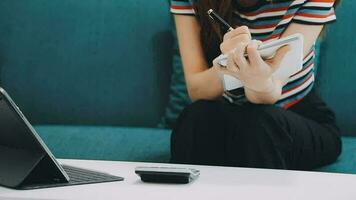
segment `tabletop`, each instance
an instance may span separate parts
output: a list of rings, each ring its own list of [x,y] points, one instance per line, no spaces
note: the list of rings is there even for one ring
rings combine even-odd
[[[115,175],[124,177],[125,181],[117,182],[63,187],[55,188],[21,191],[0,187],[0,200],[20,200],[25,199],[32,200],[56,200],[83,199],[87,200],[96,199],[103,199],[107,200],[116,199],[128,199],[133,200],[137,199],[152,200],[162,199],[166,200],[205,199],[203,200],[218,199],[247,199],[282,200],[290,199],[331,200],[339,199],[346,200],[356,200],[356,175],[297,171],[244,168],[180,165],[176,165],[152,163],[123,162],[113,161],[73,160],[59,160],[61,163],[84,168],[102,171]],[[183,185],[175,184],[165,184],[143,183],[133,170],[138,166],[163,166],[186,167],[198,169],[201,173],[200,177],[192,183]]]

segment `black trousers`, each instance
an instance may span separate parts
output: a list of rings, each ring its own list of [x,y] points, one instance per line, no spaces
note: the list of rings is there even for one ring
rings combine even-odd
[[[230,166],[263,168],[309,170],[331,163],[336,160],[341,152],[341,143],[339,130],[335,124],[335,116],[313,90],[304,100],[289,110],[283,109],[273,105],[257,105],[249,103],[240,106],[221,101],[198,101],[187,107],[181,114],[173,131],[171,139],[171,161],[174,163]]]

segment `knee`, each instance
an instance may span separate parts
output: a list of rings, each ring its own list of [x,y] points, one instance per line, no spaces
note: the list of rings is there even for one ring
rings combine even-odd
[[[201,100],[193,103],[185,108],[181,114],[173,130],[171,137],[171,161],[177,163],[181,163],[186,164],[191,163],[198,163],[200,164],[208,161],[204,158],[207,158],[208,153],[206,153],[210,148],[216,144],[217,139],[220,135],[218,130],[221,130],[221,123],[217,122],[218,118],[217,116],[221,115],[221,111],[220,102],[216,101],[205,101]]]
[[[258,105],[252,104],[248,106],[247,106],[245,115],[247,119],[246,120],[250,123],[255,125],[255,126],[276,124],[274,125],[276,125],[280,124],[283,120],[283,112],[285,112],[283,109],[278,107],[274,105]]]
[[[212,120],[221,114],[220,104],[221,103],[217,101],[199,100],[186,107],[183,111],[180,116],[180,119],[182,119],[190,121],[208,121]]]
[[[173,129],[172,138],[175,138],[175,140],[181,139],[187,142],[188,138],[192,139],[192,137],[199,137],[204,134],[205,130],[210,129],[216,126],[212,125],[218,123],[219,118],[217,117],[221,115],[220,102],[216,101],[211,101],[201,100],[197,101],[186,107],[180,115]]]
[[[279,119],[281,110],[280,108],[274,106],[264,105],[251,105],[246,108],[246,112],[244,112],[244,120],[237,125],[238,129],[229,143],[229,148],[234,150],[236,149],[244,153],[246,155],[241,155],[241,159],[237,161],[234,161],[234,156],[230,157],[233,163],[236,162],[248,167],[286,168],[286,158],[290,149],[289,149],[292,145],[293,141],[289,136],[284,127],[283,122]]]
[[[285,130],[286,125],[286,121],[283,115],[284,110],[280,108],[273,105],[248,105],[246,109],[244,116],[245,120],[244,120],[243,124],[240,124],[242,131],[240,131],[241,136],[248,142],[254,143],[258,140],[273,140],[279,138],[284,138],[288,136]]]

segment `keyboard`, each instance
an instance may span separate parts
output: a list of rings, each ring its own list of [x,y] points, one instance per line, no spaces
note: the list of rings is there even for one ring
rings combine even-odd
[[[93,183],[109,182],[118,181],[122,181],[123,179],[124,178],[114,176],[109,174],[80,168],[75,167],[66,165],[62,165],[63,168],[68,175],[70,179],[69,184],[74,185],[86,184]]]
[[[106,173],[89,170],[75,167],[66,165],[62,165],[62,167],[69,177],[70,178],[69,182],[61,183],[55,183],[55,182],[48,184],[37,184],[22,186],[20,189],[26,190],[33,189],[47,188],[56,187],[68,186],[79,185],[110,182],[121,181],[125,180],[124,179],[124,178],[116,176],[111,175]]]

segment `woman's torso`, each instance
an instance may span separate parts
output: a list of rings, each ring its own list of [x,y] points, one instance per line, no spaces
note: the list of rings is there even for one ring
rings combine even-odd
[[[238,25],[245,25],[249,27],[253,39],[260,40],[266,42],[279,39],[291,23],[296,23],[308,25],[321,25],[335,21],[336,18],[333,6],[334,2],[333,0],[293,0],[289,1],[283,1],[271,3],[266,1],[260,1],[255,5],[251,7],[244,7],[235,2],[233,3],[234,9],[233,24]],[[287,84],[283,87],[282,96],[276,105],[288,109],[302,101],[313,89],[315,78],[315,47],[313,46],[310,51],[305,57],[303,61],[303,66],[302,70],[292,76]],[[192,15],[194,14],[193,4],[193,0],[172,0],[172,4],[171,11],[176,14],[178,13]]]

